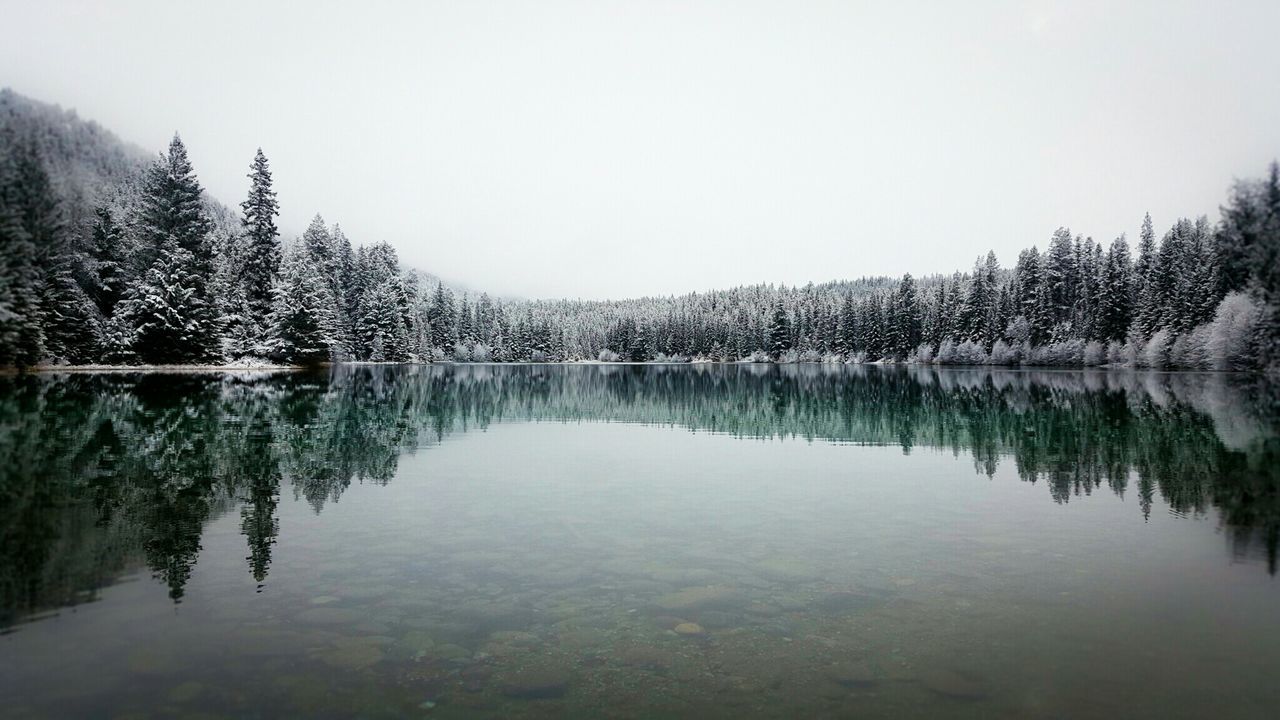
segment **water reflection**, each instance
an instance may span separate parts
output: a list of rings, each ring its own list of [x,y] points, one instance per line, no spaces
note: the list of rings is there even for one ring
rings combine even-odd
[[[1280,541],[1280,442],[1277,438],[1275,392],[1259,380],[1221,375],[802,366],[488,366],[426,367],[337,367],[327,374],[67,374],[0,378],[0,628],[43,610],[87,602],[129,569],[144,566],[167,585],[172,601],[181,603],[201,548],[202,529],[215,517],[237,511],[247,548],[246,570],[262,588],[271,570],[282,492],[320,512],[355,483],[385,484],[395,476],[401,456],[431,447],[448,436],[506,421],[621,422],[673,426],[750,438],[784,438],[947,450],[972,457],[976,471],[992,477],[1001,463],[1014,462],[1022,480],[1046,485],[1049,498],[1061,504],[1104,487],[1122,497],[1134,492],[1145,515],[1158,497],[1179,515],[1217,515],[1235,560],[1261,557],[1274,575]]]

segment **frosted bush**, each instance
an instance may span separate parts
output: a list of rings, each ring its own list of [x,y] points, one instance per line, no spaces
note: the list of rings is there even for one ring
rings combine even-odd
[[[749,355],[742,359],[742,362],[757,363],[767,363],[771,361],[770,355],[762,350],[757,350],[750,353]]]
[[[922,343],[916,350],[914,354],[914,359],[909,357],[907,361],[923,364],[928,364],[933,362],[934,358],[934,349],[932,343]]]
[[[782,352],[777,361],[782,364],[794,364],[800,362],[800,355],[798,351],[793,349]]]
[[[1130,337],[1122,347],[1121,351],[1122,363],[1129,367],[1142,367],[1143,343],[1135,337]]]
[[[491,362],[493,358],[493,349],[484,343],[476,342],[471,349],[471,360],[474,362]]]
[[[549,357],[547,352],[543,350],[532,350],[530,358],[530,362],[541,363],[549,361]]]
[[[1168,368],[1170,356],[1170,334],[1166,329],[1161,329],[1152,336],[1143,349],[1142,354],[1142,365],[1149,368],[1158,369]]]
[[[1181,335],[1172,343],[1170,350],[1170,365],[1178,368],[1200,369],[1209,367],[1208,346],[1210,327],[1207,323],[1196,328],[1192,332]]]
[[[596,359],[601,362],[607,362],[611,363],[620,361],[620,354],[606,348],[601,350]]]
[[[942,342],[938,350],[935,362],[941,364],[954,364],[958,362],[955,342],[948,338]]]
[[[1125,346],[1118,341],[1113,340],[1108,343],[1106,350],[1106,363],[1113,366],[1118,366],[1125,363]]]
[[[690,357],[688,356],[676,354],[668,355],[664,353],[658,353],[653,360],[654,362],[663,363],[690,363]]]
[[[1215,310],[1215,317],[1209,328],[1207,342],[1207,359],[1213,369],[1228,371],[1250,369],[1256,365],[1257,351],[1257,328],[1263,312],[1262,306],[1245,294],[1236,292],[1226,295]]]
[[[855,352],[849,359],[847,363],[854,364],[865,364],[867,361],[866,353],[862,351]]]
[[[989,356],[982,345],[971,340],[966,340],[955,348],[956,364],[977,365],[987,364],[989,360]]]
[[[1094,367],[1099,366],[1105,363],[1107,358],[1104,346],[1099,341],[1090,341],[1085,345],[1082,355],[1082,365],[1089,367]]]
[[[446,359],[443,350],[436,348],[432,348],[430,352],[430,356],[431,362],[441,362]]]
[[[989,359],[990,364],[995,365],[999,365],[1010,366],[1019,364],[1021,358],[1017,347],[1010,346],[1002,340],[997,340],[994,344],[991,351]]]
[[[469,362],[471,359],[471,355],[470,350],[464,342],[456,342],[453,348],[452,355],[453,360],[457,362]]]
[[[1043,366],[1062,366],[1067,367],[1084,365],[1085,343],[1082,339],[1071,339],[1046,344],[1035,348],[1031,351],[1029,364]]]
[[[815,363],[822,362],[823,358],[821,353],[816,350],[806,350],[801,352],[799,358],[799,362],[808,363]]]

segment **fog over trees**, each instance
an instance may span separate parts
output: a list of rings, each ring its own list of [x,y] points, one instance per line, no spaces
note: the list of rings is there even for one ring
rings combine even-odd
[[[1005,265],[991,252],[979,255],[971,269],[948,276],[869,278],[796,287],[757,285],[703,293],[613,301],[515,300],[460,292],[400,264],[395,249],[383,241],[354,245],[341,228],[317,215],[299,239],[281,238],[269,156],[261,149],[247,160],[248,191],[237,213],[207,196],[178,134],[158,159],[126,146],[95,124],[5,90],[0,92],[0,365],[255,363],[626,360],[631,361],[910,362],[952,364],[1115,366],[1243,370],[1275,366],[1280,342],[1280,168],[1273,162],[1261,178],[1236,181],[1216,217],[1182,218],[1159,233],[1148,215],[1137,238],[1098,240],[1061,228]]]

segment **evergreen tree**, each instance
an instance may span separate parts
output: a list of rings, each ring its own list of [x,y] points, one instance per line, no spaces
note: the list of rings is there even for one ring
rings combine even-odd
[[[147,362],[185,363],[216,361],[220,350],[220,320],[207,290],[212,271],[212,253],[209,236],[212,225],[203,208],[200,186],[180,138],[175,134],[167,153],[149,168],[145,176],[142,197],[141,225],[149,268],[130,299],[129,315],[136,330],[134,346],[140,358]]]
[[[627,356],[630,361],[635,362],[643,362],[651,359],[649,336],[643,323],[636,323],[633,319],[632,324],[633,331],[632,331],[627,350]]]
[[[775,359],[780,357],[786,352],[792,348],[791,327],[787,312],[780,299],[775,304],[769,328],[769,351]]]
[[[273,307],[273,284],[279,271],[281,252],[275,219],[280,212],[267,159],[259,147],[251,166],[251,171],[248,176],[251,181],[248,197],[241,205],[244,234],[242,276],[248,308],[254,318],[265,319]]]
[[[98,333],[99,326],[93,314],[93,303],[77,278],[85,275],[82,265],[82,255],[66,248],[47,257],[41,292],[41,315],[45,325],[46,354],[53,359],[74,364],[90,363],[97,357],[100,345]]]
[[[89,273],[92,283],[89,293],[100,316],[104,319],[111,318],[120,302],[125,298],[127,289],[126,255],[124,233],[109,208],[102,206],[95,210],[95,220],[91,232],[91,245],[89,249]]]
[[[1114,341],[1122,341],[1127,336],[1131,319],[1132,304],[1131,273],[1129,251],[1127,242],[1123,235],[1113,241],[1106,256],[1099,298],[1100,298],[1098,335],[1101,340]]]
[[[894,317],[896,345],[894,351],[895,357],[904,359],[913,352],[922,343],[922,321],[921,310],[914,281],[910,274],[904,274],[895,296],[894,309]]]
[[[1155,235],[1149,212],[1144,217],[1139,239],[1138,257],[1134,268],[1132,288],[1135,297],[1133,321],[1140,337],[1144,339],[1149,337],[1159,325],[1161,311],[1156,294],[1154,279],[1156,274],[1157,254]]]
[[[358,356],[356,327],[360,301],[355,286],[356,261],[351,242],[336,223],[332,231],[333,266],[337,276],[334,280],[332,287],[335,294],[337,305],[338,342],[336,352],[341,359],[349,359]]]
[[[334,299],[324,278],[323,269],[306,247],[297,247],[285,255],[280,274],[273,286],[273,305],[269,322],[269,352],[271,356],[285,362],[300,364],[313,364],[329,361],[335,341],[334,333],[337,322]]]
[[[1054,325],[1072,320],[1076,299],[1076,287],[1075,282],[1077,271],[1075,244],[1069,230],[1065,228],[1059,228],[1054,234],[1043,260],[1043,282],[1046,288],[1045,297],[1048,303],[1047,311],[1049,320]]]
[[[838,325],[835,351],[847,357],[857,351],[858,321],[855,303],[851,292],[846,292],[842,298]]]
[[[11,130],[5,129],[0,135],[0,365],[33,366],[43,357],[45,349],[40,297],[41,273],[38,267],[37,244],[52,242],[46,216],[51,197],[47,196],[48,181],[40,182],[41,171],[33,143],[18,143]]]
[[[455,341],[455,329],[456,315],[451,291],[445,288],[442,283],[438,283],[434,293],[428,318],[431,325],[431,342],[433,347],[448,352],[452,349]]]

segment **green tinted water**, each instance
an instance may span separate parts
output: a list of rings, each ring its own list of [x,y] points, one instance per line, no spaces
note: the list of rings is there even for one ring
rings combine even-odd
[[[5,717],[665,717],[669,716],[1272,717],[1280,706],[1280,586],[1274,576],[1280,531],[1280,453],[1273,388],[1230,376],[833,367],[468,366],[338,368],[332,374],[158,375],[102,374],[0,378],[0,692]]]

